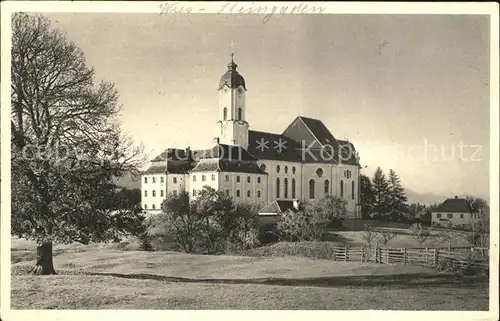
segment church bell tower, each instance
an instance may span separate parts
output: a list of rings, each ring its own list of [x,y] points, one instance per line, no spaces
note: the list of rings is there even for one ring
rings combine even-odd
[[[217,131],[216,136],[220,144],[237,145],[247,149],[248,147],[248,124],[246,120],[246,87],[244,78],[236,70],[238,66],[234,61],[234,55],[232,52],[231,57],[231,61],[227,66],[227,70],[220,80],[218,91],[219,91],[219,119],[217,123]]]

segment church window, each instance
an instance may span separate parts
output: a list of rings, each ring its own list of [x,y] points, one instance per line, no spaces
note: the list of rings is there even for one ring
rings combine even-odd
[[[211,175],[211,180],[214,181],[215,181],[216,177],[216,175],[214,174]]]
[[[164,197],[164,190],[161,190],[160,192],[160,196],[163,197]]]
[[[288,180],[286,177],[284,180],[284,198],[288,198]]]
[[[309,197],[310,199],[314,199],[315,197],[315,182],[312,178],[309,182]]]
[[[249,175],[247,178],[247,183],[250,183],[251,182],[251,178]]]
[[[265,172],[266,168],[265,164],[262,164],[260,167],[261,170]]]
[[[323,175],[324,171],[320,168],[318,168],[316,172],[317,176],[321,178]]]
[[[286,175],[288,171],[288,167],[286,165],[284,168],[284,172]]]
[[[225,192],[226,192],[226,196],[229,196],[229,189],[226,189]]]
[[[146,177],[144,177],[144,183],[148,183],[148,178]]]
[[[240,176],[238,176],[240,175],[236,176],[236,182],[239,183],[240,181]]]
[[[223,114],[223,120],[227,120],[227,107],[224,107]]]
[[[296,189],[295,182],[295,178],[292,178],[291,186],[292,190],[292,198],[295,198],[296,196]]]
[[[202,175],[202,180],[203,182],[206,181],[206,175]]]
[[[173,183],[177,183],[177,177],[173,177]]]
[[[144,196],[147,197],[148,195],[147,190],[144,191]]]
[[[344,183],[342,179],[340,182],[340,196],[343,197],[344,195]]]
[[[228,182],[229,182],[229,175],[225,175],[225,181]]]
[[[259,189],[257,192],[257,197],[260,198],[261,196],[261,192]]]
[[[279,199],[280,195],[280,179],[278,178],[276,178],[276,198]]]
[[[236,190],[236,196],[239,197],[240,197],[240,190]]]
[[[157,209],[156,208],[155,204],[153,204],[152,207],[153,210]]]
[[[164,177],[162,177],[164,176],[160,177],[160,183],[164,183]]]
[[[193,175],[193,182],[196,182],[196,177],[197,176]]]
[[[281,166],[277,165],[276,170],[277,174],[278,173],[280,172],[280,167]]]
[[[242,109],[240,106],[238,109],[238,120],[242,120]]]
[[[292,168],[292,174],[295,174],[296,173],[296,169],[294,165]]]
[[[329,180],[325,180],[324,185],[324,194],[327,195],[329,194],[330,187]]]
[[[251,191],[249,190],[247,190],[247,197],[251,197]]]
[[[148,208],[147,204],[144,204],[144,209],[147,210]]]
[[[152,192],[152,196],[155,197],[156,197],[156,192],[154,189]]]
[[[155,183],[155,177],[152,177],[152,183]]]
[[[257,183],[259,183],[260,185],[261,181],[261,177],[257,177]]]
[[[354,201],[355,197],[355,184],[353,180],[351,186],[352,192],[351,190],[352,194],[351,196]]]

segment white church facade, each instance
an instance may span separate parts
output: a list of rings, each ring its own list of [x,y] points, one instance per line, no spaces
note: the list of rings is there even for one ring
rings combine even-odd
[[[192,197],[196,197],[196,192],[206,186],[210,186],[231,196],[235,202],[243,202],[264,206],[275,200],[298,200],[304,202],[310,202],[321,199],[326,195],[335,195],[344,199],[347,203],[348,217],[353,218],[360,218],[359,193],[359,158],[353,144],[347,141],[336,139],[320,120],[299,116],[280,134],[250,130],[246,117],[246,86],[244,78],[238,73],[236,64],[232,58],[227,70],[220,79],[219,88],[219,119],[216,125],[216,133],[212,148],[199,150],[169,148],[152,160],[149,167],[141,176],[142,208],[148,213],[159,212],[163,201],[170,193],[175,194],[185,190]]]

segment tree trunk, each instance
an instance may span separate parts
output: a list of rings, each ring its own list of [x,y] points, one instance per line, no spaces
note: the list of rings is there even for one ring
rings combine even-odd
[[[35,267],[32,269],[32,273],[38,275],[50,275],[57,274],[53,266],[52,242],[48,242],[37,245],[37,258]]]

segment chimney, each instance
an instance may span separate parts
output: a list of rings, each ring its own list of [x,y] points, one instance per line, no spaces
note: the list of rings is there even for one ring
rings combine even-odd
[[[186,156],[188,163],[191,163],[193,159],[192,158],[192,153],[190,148],[189,146],[185,149],[186,155]]]
[[[293,202],[293,208],[298,211],[299,209],[299,201],[296,199],[294,199]]]
[[[457,199],[458,199],[458,196],[456,194],[454,198]]]

